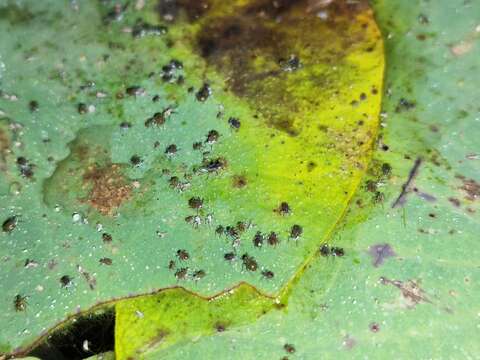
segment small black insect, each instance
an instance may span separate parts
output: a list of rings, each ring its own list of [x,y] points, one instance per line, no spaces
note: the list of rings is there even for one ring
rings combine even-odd
[[[296,224],[292,226],[290,233],[290,238],[295,239],[297,239],[302,235],[303,231],[302,227],[299,225]]]
[[[339,247],[332,247],[331,250],[331,254],[334,256],[340,257],[344,256],[345,253],[343,248]]]
[[[205,143],[212,144],[218,141],[220,135],[219,135],[218,131],[214,130],[210,130],[208,134],[207,135]]]
[[[199,90],[196,94],[196,96],[197,100],[202,102],[206,101],[211,94],[211,89],[210,87],[206,82]]]
[[[202,166],[200,170],[204,172],[217,172],[217,171],[225,169],[227,167],[228,163],[226,159],[222,157],[218,157],[220,158],[208,160],[204,160]]]
[[[39,103],[37,101],[33,100],[29,102],[29,108],[31,112],[35,112],[39,110]]]
[[[278,213],[283,216],[289,215],[291,212],[291,210],[289,204],[286,202],[282,202],[279,206],[277,210]]]
[[[232,252],[224,254],[224,259],[227,261],[233,261],[231,260],[235,259],[235,254]]]
[[[274,277],[274,273],[272,271],[268,270],[264,270],[263,272],[262,270],[262,276],[267,279],[272,279]]]
[[[192,148],[195,150],[199,150],[201,149],[203,145],[202,142],[195,142],[194,144],[193,142]]]
[[[111,258],[105,257],[106,258],[102,258],[99,260],[100,264],[106,265],[109,266],[113,264],[111,263],[113,263]]]
[[[267,243],[272,246],[275,246],[279,244],[280,240],[278,236],[275,232],[271,232],[268,236],[267,239]]]
[[[131,86],[127,88],[126,89],[126,94],[130,96],[141,96],[145,94],[145,89],[139,86]]]
[[[188,268],[181,268],[177,270],[174,275],[179,280],[185,279],[187,276]]]
[[[296,350],[294,346],[295,345],[289,344],[288,343],[284,345],[284,350],[288,353],[293,354],[291,353],[295,353]]]
[[[193,275],[194,280],[199,280],[206,276],[206,274],[204,270],[198,270],[194,272]]]
[[[238,239],[240,236],[237,229],[236,228],[231,226],[227,226],[225,229],[225,231],[226,235],[227,235],[234,239]]]
[[[244,265],[246,269],[250,271],[256,271],[258,267],[258,265],[255,259],[247,254],[246,252],[245,254],[243,254],[241,258],[243,262],[243,267]]]
[[[167,107],[160,112],[156,112],[152,117],[148,118],[145,122],[145,126],[147,127],[156,126],[160,126],[164,124],[168,119],[171,115],[175,113],[174,109],[170,107]]]
[[[2,231],[7,233],[11,233],[16,228],[18,221],[18,220],[17,216],[11,216],[4,221],[2,225]]]
[[[190,257],[189,253],[185,250],[183,249],[179,249],[176,254],[179,260],[184,261],[188,260]]]
[[[84,114],[88,113],[88,106],[84,103],[79,103],[77,106],[77,110],[79,114]]]
[[[264,236],[260,233],[262,232],[257,232],[254,237],[253,239],[253,243],[255,247],[262,247],[264,239]]]
[[[166,154],[171,155],[175,154],[177,151],[178,150],[176,145],[175,144],[171,144],[168,146],[167,147],[165,151]]]
[[[111,243],[112,241],[112,237],[111,235],[107,233],[103,233],[102,235],[102,239],[104,243]]]
[[[17,312],[25,311],[27,307],[28,303],[27,302],[27,296],[23,296],[19,294],[17,294],[14,298],[13,302],[16,313]]]
[[[330,255],[330,247],[326,244],[324,244],[320,247],[319,252],[321,255],[322,256],[326,257]]]
[[[244,233],[247,229],[249,225],[247,223],[240,221],[238,221],[236,225],[236,229],[239,234]]]
[[[196,215],[197,216],[187,216],[185,219],[186,222],[192,225],[193,225],[194,228],[197,228],[202,222],[202,218],[201,220],[200,216]]]
[[[203,207],[203,199],[202,199],[198,197],[193,197],[189,199],[188,202],[189,207],[193,209],[197,209],[197,210]]]
[[[174,260],[170,260],[168,265],[168,269],[171,270],[175,269],[176,265]]]
[[[130,163],[134,166],[138,166],[142,163],[142,159],[137,155],[133,155],[130,159]]]
[[[228,120],[229,125],[233,128],[235,129],[239,129],[241,125],[241,123],[239,119],[238,118],[230,117]]]
[[[223,235],[225,230],[223,226],[222,225],[218,225],[220,226],[216,226],[218,227],[216,228],[215,233],[219,236]]]
[[[63,287],[65,288],[70,286],[72,282],[71,276],[65,275],[60,278],[61,287]]]

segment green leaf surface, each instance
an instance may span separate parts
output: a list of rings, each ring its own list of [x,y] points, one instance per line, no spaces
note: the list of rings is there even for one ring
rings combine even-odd
[[[209,299],[244,282],[254,286],[233,294],[225,306],[232,308],[254,297],[251,313],[245,309],[245,317],[252,321],[270,298],[277,295],[302,269],[342,217],[367,167],[378,126],[383,74],[383,43],[368,5],[363,1],[353,5],[333,3],[331,18],[326,22],[305,2],[271,8],[271,4],[253,1],[211,2],[207,12],[181,2],[173,20],[156,1],[118,4],[103,2],[14,1],[1,0],[0,5],[0,34],[10,34],[0,39],[0,218],[1,224],[0,323],[0,351],[22,353],[56,326],[61,329],[64,321],[99,304],[179,286]],[[225,254],[233,254],[233,259],[226,261]]]
[[[382,116],[382,129],[372,164],[344,219],[328,243],[345,249],[345,257],[322,256],[321,251],[289,290],[288,306],[278,311],[271,311],[254,323],[237,327],[165,349],[161,345],[142,354],[145,359],[219,358],[224,359],[357,359],[477,359],[480,353],[478,306],[480,266],[477,234],[480,230],[479,205],[479,119],[478,94],[480,48],[478,44],[480,7],[477,2],[453,1],[397,1],[377,0],[372,3],[386,43],[386,82]]]

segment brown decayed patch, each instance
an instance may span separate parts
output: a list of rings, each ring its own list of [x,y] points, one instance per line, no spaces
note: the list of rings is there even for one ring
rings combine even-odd
[[[131,185],[127,183],[124,177],[121,173],[119,164],[111,164],[103,167],[99,168],[94,165],[89,167],[83,177],[84,183],[91,186],[91,189],[87,197],[86,202],[88,203],[102,214],[105,215],[112,215],[113,213],[122,203],[130,198],[132,194],[132,189]]]
[[[404,300],[406,300],[405,307],[409,308],[413,308],[417,305],[421,303],[431,303],[424,290],[420,286],[419,282],[415,280],[409,280],[405,281],[397,280],[391,280],[385,277],[381,277],[380,282],[385,285],[391,285],[397,288],[401,291]]]
[[[364,31],[352,32],[351,28],[356,16],[368,9],[368,3],[363,0],[353,2],[345,0],[326,1],[322,0],[258,0],[226,2],[222,0],[196,1],[198,0],[160,0],[158,8],[162,19],[179,20],[201,24],[192,45],[210,66],[214,67],[226,76],[229,90],[253,104],[270,125],[293,136],[297,135],[301,129],[297,126],[295,116],[305,105],[306,101],[312,102],[316,99],[303,99],[293,92],[295,82],[303,83],[310,82],[315,84],[325,92],[334,91],[336,75],[328,72],[308,71],[299,77],[292,74],[322,63],[338,65],[351,50],[352,45],[362,43]],[[322,20],[316,15],[320,10],[328,12],[328,17]]]
[[[10,144],[10,140],[8,135],[6,131],[0,127],[0,171],[5,171],[6,169],[6,159],[7,155],[9,152]]]
[[[477,200],[480,196],[480,184],[474,180],[472,179],[462,179],[463,185],[459,189],[463,190],[466,194],[465,198],[471,201],[473,201]]]

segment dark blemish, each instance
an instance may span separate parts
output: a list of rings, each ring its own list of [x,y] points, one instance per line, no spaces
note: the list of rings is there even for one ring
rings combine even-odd
[[[389,244],[385,243],[383,244],[379,244],[369,247],[369,253],[372,257],[372,263],[374,267],[378,267],[384,263],[385,259],[396,256],[396,254],[393,249]]]
[[[11,216],[4,221],[2,225],[2,231],[7,233],[11,233],[17,226],[18,220],[17,216]]]
[[[100,264],[106,265],[108,266],[112,265],[112,259],[110,258],[104,257],[106,258],[102,258],[99,260]]]
[[[421,41],[425,41],[427,38],[428,37],[424,34],[417,34],[416,37],[417,40]]]
[[[227,261],[231,261],[235,259],[235,254],[232,252],[224,254],[224,259]]]
[[[415,108],[416,104],[415,103],[404,98],[400,98],[399,102],[395,109],[395,112],[399,113],[405,111],[411,110],[411,109]]]
[[[261,232],[258,231],[254,236],[253,240],[252,241],[254,246],[257,247],[262,247],[264,239],[264,237]]]
[[[65,288],[70,286],[72,282],[71,276],[65,275],[61,277],[59,281],[60,281],[61,287],[63,287]]]
[[[381,147],[382,150],[384,151],[388,151],[389,150],[389,146],[385,144],[384,143]]]
[[[102,239],[104,243],[109,244],[112,242],[112,237],[111,235],[107,233],[103,233],[102,235]]]
[[[188,202],[189,207],[193,209],[199,209],[203,207],[203,199],[202,199],[198,197],[193,197],[189,199]]]
[[[132,86],[127,88],[126,89],[126,94],[130,96],[141,96],[145,95],[146,92],[145,89],[139,86]]]
[[[471,201],[475,201],[479,196],[480,198],[480,184],[475,181],[476,180],[462,178],[463,186],[459,188],[464,191],[466,194],[465,198]]]
[[[175,154],[177,151],[177,146],[175,144],[171,144],[168,146],[167,147],[165,151],[166,154],[171,155]]]
[[[449,200],[449,202],[453,204],[456,207],[460,207],[461,204],[459,200],[455,198],[451,197],[447,199]]]
[[[271,232],[268,236],[267,239],[267,243],[271,246],[275,246],[279,244],[280,240],[278,236],[275,232]]]
[[[142,164],[142,159],[137,155],[133,155],[130,159],[130,163],[134,166],[138,166]]]
[[[37,101],[33,100],[29,102],[28,107],[29,105],[29,109],[33,114],[33,112],[37,112],[39,109],[39,103]]]
[[[233,128],[238,130],[240,128],[241,124],[240,120],[238,118],[230,117],[228,120],[229,125]]]
[[[348,350],[350,350],[356,346],[357,341],[352,336],[348,335],[346,335],[343,340],[343,346]]]
[[[268,270],[263,270],[265,271],[261,271],[263,272],[261,273],[264,278],[269,280],[274,278],[274,273],[272,271]]]
[[[149,24],[141,20],[138,20],[135,24],[132,29],[132,36],[135,38],[139,38],[147,36],[157,36],[164,35],[168,32],[168,28],[164,26],[159,25],[155,25]]]
[[[303,228],[299,225],[296,224],[292,226],[290,233],[290,238],[294,239],[298,239],[302,234],[303,232]]]
[[[205,271],[203,270],[198,270],[194,272],[192,276],[195,281],[197,281],[205,277],[206,275]]]
[[[168,269],[170,270],[174,270],[176,266],[175,262],[174,260],[170,260],[168,265]]]
[[[392,205],[392,209],[398,206],[402,206],[404,204],[406,200],[406,196],[409,191],[410,186],[412,183],[415,177],[417,176],[419,168],[422,162],[422,158],[417,158],[412,168],[409,173],[407,180],[402,186],[402,189],[399,195]]]
[[[203,145],[202,142],[194,142],[192,146],[193,150],[199,150],[201,149]]]
[[[359,98],[361,101],[365,101],[367,99],[367,95],[365,93],[361,93]]]
[[[409,280],[405,282],[398,280],[391,280],[385,277],[381,277],[380,282],[384,285],[391,285],[397,288],[401,291],[402,295],[408,302],[406,305],[407,308],[413,308],[418,304],[422,302],[431,303],[431,302],[426,295],[423,289],[420,287],[418,282],[414,280]]]
[[[209,85],[210,84],[205,83],[199,90],[196,94],[196,97],[198,101],[202,102],[206,101],[211,94],[211,89]]]
[[[186,278],[187,276],[188,268],[181,268],[177,270],[174,275],[178,280],[182,280]]]
[[[160,96],[159,95],[155,95],[154,97],[153,95],[152,101],[154,102],[158,102],[160,100]]]
[[[311,161],[309,163],[308,161],[307,167],[307,171],[310,172],[314,170],[316,168],[317,164],[315,162]]]
[[[249,271],[256,271],[258,267],[258,265],[255,259],[247,254],[246,252],[245,254],[243,254],[241,258],[243,263],[243,266]]]
[[[287,353],[291,354],[295,353],[296,350],[293,344],[287,344],[289,343],[285,344],[283,348],[284,348],[284,349]]]
[[[88,106],[84,103],[80,103],[78,104],[77,105],[77,111],[78,113],[83,115],[84,114],[88,113]]]
[[[180,183],[180,181],[178,177],[177,176],[173,176],[168,180],[170,188],[175,188],[179,187]]]
[[[240,189],[245,187],[247,184],[247,180],[245,176],[241,175],[235,175],[233,178],[233,187]]]
[[[19,294],[17,294],[14,298],[13,303],[15,311],[18,312],[25,311],[27,307],[28,303],[27,302],[27,296],[23,296]]]
[[[187,251],[183,249],[178,249],[176,253],[177,258],[181,261],[184,261],[189,260],[190,256],[188,252]]]
[[[31,163],[24,157],[18,157],[16,163],[21,175],[22,176],[29,179],[33,178],[34,173],[33,171],[33,167],[34,169],[35,165]]]
[[[212,144],[218,141],[220,135],[219,135],[218,131],[214,130],[210,130],[208,134],[207,135],[206,139],[206,143],[211,144]]]
[[[436,218],[436,214],[432,213],[427,214],[430,216],[428,217],[435,218]]]
[[[379,323],[373,322],[369,324],[369,328],[372,332],[376,333],[380,331],[380,325],[378,324]]]

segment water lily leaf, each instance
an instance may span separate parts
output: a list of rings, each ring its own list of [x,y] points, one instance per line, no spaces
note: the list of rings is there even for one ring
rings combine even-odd
[[[163,3],[132,3],[32,1],[17,3],[3,0],[0,4],[0,32],[9,36],[0,42],[1,135],[0,214],[2,271],[0,275],[1,309],[0,345],[3,352],[23,353],[56,326],[61,329],[65,320],[97,305],[177,286],[209,299],[245,282],[256,288],[260,304],[277,295],[302,269],[340,220],[367,167],[377,132],[383,74],[383,41],[366,1],[325,4],[242,1],[231,2],[211,1],[207,8],[191,6],[181,1],[168,10]]]

